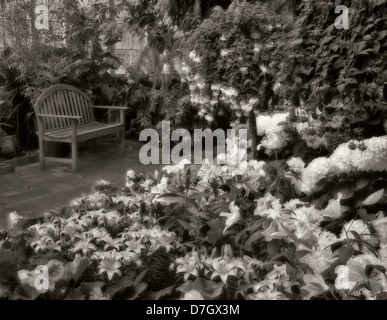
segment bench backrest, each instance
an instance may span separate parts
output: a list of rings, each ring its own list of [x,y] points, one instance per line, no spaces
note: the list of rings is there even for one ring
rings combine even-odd
[[[44,114],[68,116],[83,116],[79,123],[87,123],[95,121],[94,111],[91,107],[91,100],[85,93],[73,86],[60,84],[62,85],[55,85],[45,90],[40,96],[35,104],[34,109],[36,116],[40,114]],[[71,126],[71,120],[67,119],[41,118],[37,120],[39,131],[42,131],[67,127]]]

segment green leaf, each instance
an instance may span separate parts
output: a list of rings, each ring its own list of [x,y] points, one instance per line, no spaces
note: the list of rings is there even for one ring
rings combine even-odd
[[[373,245],[372,245],[368,242],[360,238],[357,238],[353,240],[353,241],[358,243],[360,246],[362,245],[366,246],[378,259],[380,257],[379,253]]]
[[[71,278],[73,281],[74,279],[74,283],[77,283],[80,278],[90,265],[89,259],[85,257],[83,257],[77,267],[76,271]],[[69,265],[70,264],[66,264],[66,269]]]
[[[332,36],[327,36],[321,41],[320,45],[323,45],[330,42],[331,41],[336,37]]]
[[[301,71],[301,73],[306,74],[304,75],[310,76],[310,75],[314,70],[315,69],[313,66],[312,68],[306,69],[307,68],[302,68]]]
[[[346,245],[341,247],[340,247],[338,251],[340,261],[341,261],[345,266],[348,261],[353,255],[354,254],[354,250],[352,246]]]
[[[370,276],[373,270],[373,269],[377,269],[378,270],[384,274],[385,274],[387,270],[386,269],[386,268],[380,265],[367,265],[365,268],[365,272],[368,278]]]
[[[148,285],[147,283],[143,282],[140,283],[133,287],[133,291],[132,289],[131,293],[127,299],[128,300],[135,300],[147,289]]]
[[[178,219],[178,221],[183,228],[189,231],[193,229],[193,228],[188,222],[184,221],[185,220]]]
[[[369,184],[370,180],[369,178],[363,177],[356,180],[356,191],[360,190],[364,188]]]
[[[296,255],[298,260],[303,259],[301,258],[308,254],[311,252],[308,250],[299,250],[301,251],[297,251]]]
[[[189,199],[198,199],[207,198],[211,196],[211,194],[209,193],[196,193],[191,195],[190,194]]]
[[[335,44],[334,44],[330,46],[330,49],[335,52],[337,52],[339,48],[339,45]]]
[[[352,197],[354,192],[353,189],[353,181],[343,181],[343,182],[333,189],[333,194],[337,196],[340,192],[342,195],[341,199],[344,200],[348,199]]]
[[[327,178],[323,178],[321,179],[320,179],[316,185],[316,191],[319,193],[323,191],[327,186],[330,182]]]
[[[376,38],[376,40],[380,41],[381,40],[385,38],[387,34],[387,31],[385,30],[382,31],[381,30]]]
[[[186,205],[186,200],[184,196],[179,194],[166,194],[158,196],[154,199],[154,201],[168,204],[179,203]]]
[[[144,300],[161,300],[164,298],[166,298],[171,295],[173,291],[175,286],[173,285],[159,291],[153,292],[155,291],[149,291],[147,292],[145,298],[144,296]]]
[[[17,257],[10,252],[5,250],[0,250],[0,281],[4,283],[6,283],[11,280],[11,279],[16,277],[17,273]]]
[[[279,251],[280,247],[280,242],[278,240],[274,240],[267,243],[267,250],[270,257],[272,257],[276,255]]]
[[[185,209],[189,212],[198,217],[202,217],[202,215],[199,211],[195,206],[189,206]]]
[[[344,91],[345,89],[345,87],[347,85],[344,84],[340,84],[342,85],[338,85],[337,88],[337,89],[341,95]]]
[[[344,68],[346,64],[346,61],[342,58],[341,58],[337,60],[334,65],[333,68],[335,70]]]
[[[347,85],[350,84],[358,84],[358,81],[356,79],[352,78],[349,78],[345,80],[345,81]]]
[[[330,246],[331,247],[331,251],[334,252],[345,244],[344,243],[343,241],[339,241],[335,243]]]
[[[107,294],[112,298],[110,299],[114,299],[115,296],[121,294],[126,290],[128,289],[134,285],[134,283],[133,279],[128,276],[125,276],[113,285],[109,287],[106,291],[106,295]]]
[[[88,299],[89,297],[91,292],[96,288],[102,289],[105,285],[105,283],[101,281],[97,282],[87,283],[82,283],[80,287],[81,290],[83,295],[85,295]]]
[[[360,216],[363,221],[367,223],[368,222],[374,221],[376,218],[375,214],[368,214],[366,210],[364,209],[359,209],[358,211],[357,209],[357,214]]]
[[[383,292],[379,293],[376,297],[376,300],[387,300],[387,292]]]
[[[193,290],[196,290],[200,292],[204,299],[209,300],[214,300],[218,298],[222,294],[223,288],[223,283],[221,282],[217,283],[213,281],[205,280],[206,279],[197,278],[194,282],[190,280],[185,283],[176,289],[184,294]]]
[[[80,288],[78,288],[72,291],[66,296],[65,300],[81,301],[86,299],[85,295],[82,292]]]
[[[41,294],[35,288],[28,285],[20,286],[22,285],[18,286],[14,292],[13,299],[14,300],[36,300]]]
[[[185,186],[187,191],[189,189],[191,182],[191,169],[190,167],[187,171],[186,176],[186,184]]]
[[[254,233],[250,236],[250,238],[245,242],[245,246],[250,247],[254,242],[263,237],[262,234],[262,232],[258,231]]]

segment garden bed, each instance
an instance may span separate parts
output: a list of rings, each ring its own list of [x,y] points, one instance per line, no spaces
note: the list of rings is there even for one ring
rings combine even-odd
[[[247,165],[247,173],[235,177],[230,163],[223,166],[210,165],[192,166],[184,162],[179,165],[164,167],[163,172],[143,175],[128,170],[125,186],[122,190],[106,181],[97,182],[94,194],[73,200],[69,207],[47,213],[39,219],[26,220],[13,213],[9,217],[14,228],[0,232],[1,246],[0,276],[3,297],[13,299],[218,299],[255,299],[259,300],[286,299],[383,299],[387,290],[386,271],[387,265],[386,204],[387,136],[364,142],[371,152],[378,149],[380,161],[373,159],[365,169],[352,169],[333,175],[326,169],[319,172],[307,170],[314,164],[301,168],[295,160],[269,163],[250,160]],[[338,148],[334,164],[343,167],[354,164],[355,155],[347,143]],[[38,274],[33,270],[43,267],[48,269],[49,287],[36,286]],[[302,176],[304,182],[319,181],[303,191],[297,184],[297,176]],[[363,158],[359,158],[359,164],[366,165]]]

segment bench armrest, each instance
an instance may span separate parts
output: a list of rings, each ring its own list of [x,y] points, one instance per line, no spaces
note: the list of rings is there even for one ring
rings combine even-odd
[[[57,115],[41,114],[39,114],[38,117],[47,118],[52,118],[67,119],[76,120],[80,120],[84,117],[78,116],[71,116]]]
[[[131,109],[129,107],[117,106],[91,106],[92,108],[97,109],[103,109],[120,110],[127,110]]]
[[[91,106],[92,108],[97,109],[117,110],[121,111],[120,112],[120,122],[121,124],[125,124],[125,111],[129,110],[130,109],[129,107],[117,106]]]

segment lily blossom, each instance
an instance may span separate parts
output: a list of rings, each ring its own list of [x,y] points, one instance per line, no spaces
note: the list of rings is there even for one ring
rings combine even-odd
[[[230,213],[225,213],[223,212],[219,215],[227,218],[226,222],[226,226],[224,230],[224,233],[232,226],[236,224],[242,219],[240,214],[240,210],[235,204],[235,202],[231,202],[229,207],[230,209]]]
[[[123,265],[118,260],[106,258],[100,262],[99,269],[99,274],[101,274],[106,273],[110,281],[112,280],[114,275],[116,274],[120,277],[123,275],[119,269]]]

